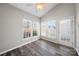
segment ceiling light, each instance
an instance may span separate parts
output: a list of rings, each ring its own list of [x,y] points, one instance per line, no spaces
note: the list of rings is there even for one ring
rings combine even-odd
[[[46,4],[44,3],[37,3],[36,6],[37,10],[43,10],[46,6]]]

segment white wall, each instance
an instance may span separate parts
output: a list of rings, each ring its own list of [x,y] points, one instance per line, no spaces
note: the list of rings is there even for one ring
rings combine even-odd
[[[28,42],[37,40],[39,37],[40,36],[36,37],[33,37],[32,39],[32,37],[28,39],[24,40],[26,39],[23,39],[23,25],[22,21],[23,23],[23,18],[24,18],[35,21],[39,21],[40,20],[36,17],[32,15],[30,15],[30,14],[20,10],[14,7],[9,5],[10,4],[0,4],[0,53],[5,52],[7,50],[8,52],[8,50],[16,47],[24,44],[27,44]]]
[[[59,4],[53,9],[44,16],[43,17],[41,21],[42,22],[52,20],[56,20],[57,22],[56,26],[57,24],[57,39],[59,39],[59,34],[58,36],[59,32],[59,22],[60,20],[64,20],[66,18],[74,17],[75,11],[74,13],[75,9],[75,5],[70,3],[71,4],[65,3],[67,4],[63,3],[65,4]],[[53,41],[53,39],[49,39],[47,40]],[[57,41],[57,40],[56,39],[56,41]]]
[[[76,47],[75,48],[78,53],[79,56],[79,3],[77,3],[75,4],[76,12],[76,28],[75,26],[76,30]]]
[[[76,47],[79,48],[79,4],[76,4],[76,40],[77,38],[76,43]]]

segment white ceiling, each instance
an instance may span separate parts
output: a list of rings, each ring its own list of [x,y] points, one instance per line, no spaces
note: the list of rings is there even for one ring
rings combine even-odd
[[[20,9],[29,13],[38,17],[42,17],[44,15],[58,4],[56,3],[46,3],[46,7],[42,10],[37,10],[34,3],[10,3],[10,5],[14,6]]]

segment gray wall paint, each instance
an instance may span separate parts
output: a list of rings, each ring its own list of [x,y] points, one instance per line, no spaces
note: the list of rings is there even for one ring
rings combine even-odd
[[[74,4],[68,3],[70,4],[66,3],[67,4],[63,3],[65,4],[59,4],[50,11],[45,15],[42,17],[42,21],[50,20],[54,20],[52,19],[57,20],[61,20],[66,17],[74,16],[75,11],[74,13],[74,6],[75,8]]]
[[[10,4],[0,4],[0,53],[5,51],[9,49],[11,49],[20,45],[23,44],[27,43],[29,41],[33,41],[38,39],[39,37],[40,36],[28,39],[24,40],[26,39],[23,39],[23,26],[22,19],[25,18],[29,20],[38,21],[40,20],[36,17],[27,13],[20,10],[14,7],[9,5]]]

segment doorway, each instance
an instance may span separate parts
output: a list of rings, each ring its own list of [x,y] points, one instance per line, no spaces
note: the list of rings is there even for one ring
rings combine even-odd
[[[74,45],[74,33],[75,35],[74,30],[74,21],[73,23],[74,19],[72,18],[67,18],[69,19],[61,20],[59,23],[59,43],[67,46],[73,47]]]

